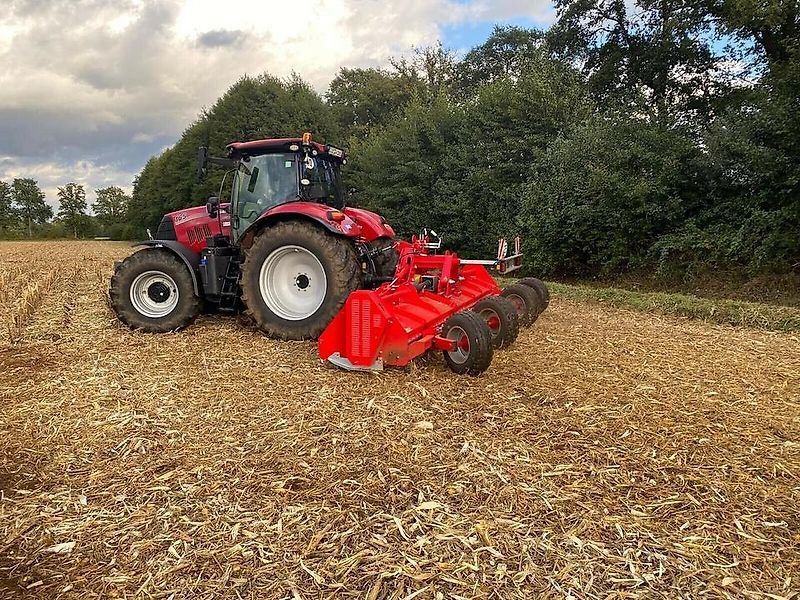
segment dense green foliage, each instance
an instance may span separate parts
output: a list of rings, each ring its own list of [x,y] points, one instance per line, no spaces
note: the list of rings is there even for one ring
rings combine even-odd
[[[547,32],[499,26],[485,42],[459,58],[439,45],[414,51],[408,58],[389,60],[387,69],[342,68],[322,97],[296,76],[284,82],[268,75],[242,78],[188,128],[174,146],[149,161],[136,179],[128,210],[117,210],[106,193],[94,206],[97,226],[140,236],[167,211],[202,203],[208,195],[227,194],[219,168],[202,184],[195,179],[196,149],[203,144],[219,157],[230,141],[314,133],[315,137],[350,147],[347,183],[360,190],[352,202],[382,212],[403,236],[430,226],[444,234],[447,245],[471,256],[492,256],[497,236],[522,234],[529,268],[537,273],[582,276],[605,276],[629,272],[656,272],[680,277],[702,270],[734,270],[743,273],[789,273],[800,270],[800,16],[797,0],[634,0],[556,0],[558,20]],[[34,198],[15,183],[0,186],[0,230],[33,228],[50,217],[20,207]]]
[[[635,4],[609,0],[564,0],[557,3],[560,20],[546,33],[502,27],[455,66],[451,86],[433,98],[413,98],[396,116],[356,145],[351,177],[361,190],[360,202],[385,213],[404,235],[430,224],[448,233],[451,244],[469,254],[490,254],[495,236],[518,231],[524,235],[528,264],[539,273],[592,276],[643,270],[673,275],[724,269],[750,273],[787,272],[800,270],[800,118],[800,47],[797,2],[750,3],[742,0],[697,2],[639,0]]]

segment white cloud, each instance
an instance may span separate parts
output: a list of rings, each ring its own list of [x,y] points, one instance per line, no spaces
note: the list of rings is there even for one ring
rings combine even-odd
[[[272,0],[70,0],[12,0],[0,26],[0,156],[11,157],[0,161],[0,179],[24,174],[48,183],[48,201],[54,186],[72,180],[98,186],[112,184],[127,186],[152,153],[175,141],[204,105],[209,107],[239,76],[267,71],[282,78],[296,71],[322,93],[341,66],[372,66],[385,64],[389,56],[406,54],[412,47],[435,43],[444,26],[525,18],[547,23],[553,18],[550,0],[409,0],[387,3],[376,0],[319,0],[289,3]]]

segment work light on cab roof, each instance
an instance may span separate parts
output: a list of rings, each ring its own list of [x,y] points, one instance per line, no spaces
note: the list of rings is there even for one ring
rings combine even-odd
[[[114,266],[110,292],[113,307],[120,320],[133,328],[157,334],[187,327],[204,308],[225,312],[246,312],[267,335],[284,340],[319,339],[320,357],[350,370],[376,370],[388,365],[401,366],[430,349],[442,350],[447,364],[457,373],[479,374],[489,367],[494,349],[514,342],[520,324],[531,325],[550,297],[540,280],[529,278],[502,291],[486,268],[505,274],[521,267],[521,240],[515,239],[512,252],[504,239],[499,242],[497,256],[491,260],[462,260],[454,253],[441,250],[441,237],[428,230],[406,242],[396,238],[394,229],[377,213],[348,205],[355,190],[345,191],[340,168],[347,163],[346,149],[316,142],[308,132],[297,138],[276,138],[228,143],[225,156],[214,157],[202,146],[197,153],[197,179],[205,178],[211,165],[223,169],[219,191],[203,205],[170,212],[162,218],[154,235],[134,245],[142,248]]]

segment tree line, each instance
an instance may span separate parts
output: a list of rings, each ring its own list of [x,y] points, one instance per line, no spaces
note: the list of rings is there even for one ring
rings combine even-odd
[[[150,159],[135,181],[126,221],[140,233],[156,225],[163,212],[201,203],[207,195],[228,194],[219,171],[200,184],[194,180],[194,151],[203,144],[220,156],[229,141],[298,135],[302,130],[350,149],[346,184],[359,190],[352,203],[381,212],[404,236],[429,226],[445,233],[447,245],[471,256],[491,256],[498,236],[521,233],[530,268],[543,275],[601,276],[636,271],[689,275],[705,270],[736,270],[747,274],[800,271],[800,9],[798,0],[556,0],[557,20],[547,31],[498,26],[483,43],[460,56],[439,45],[415,50],[410,57],[390,60],[388,68],[342,68],[322,96],[297,76],[284,81],[268,75],[241,78],[211,108],[204,110],[173,147]]]
[[[35,180],[30,178],[16,178],[10,183],[0,180],[0,239],[37,238],[61,238],[70,237],[74,239],[101,236],[117,239],[130,239],[135,236],[135,227],[129,224],[128,207],[130,198],[121,187],[111,186],[95,190],[96,202],[91,205],[92,213],[90,216],[84,186],[73,182],[58,188],[59,208],[55,211],[45,200],[45,195]]]

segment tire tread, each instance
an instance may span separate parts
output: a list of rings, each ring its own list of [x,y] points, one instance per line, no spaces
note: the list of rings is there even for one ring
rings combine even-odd
[[[251,247],[247,250],[242,268],[241,291],[246,314],[270,337],[287,340],[316,339],[342,307],[349,294],[361,286],[361,271],[354,248],[348,241],[325,232],[315,225],[301,221],[294,220],[281,222],[260,232]],[[288,322],[272,314],[263,301],[257,284],[258,272],[275,242],[281,240],[286,240],[285,244],[300,243],[313,239],[327,256],[336,269],[336,277],[328,277],[329,293],[340,298],[302,322]]]
[[[202,300],[194,294],[194,282],[185,264],[170,251],[159,248],[146,248],[136,252],[128,257],[115,269],[111,279],[109,293],[112,307],[118,318],[129,327],[151,333],[164,333],[184,328],[193,322],[200,313]],[[180,300],[175,310],[165,317],[159,319],[147,318],[135,309],[130,300],[130,286],[134,278],[140,273],[150,269],[161,270],[171,276],[179,287]],[[191,301],[186,301],[187,296]]]
[[[482,317],[473,311],[462,311],[453,315],[443,324],[442,331],[444,335],[452,326],[460,326],[470,338],[470,355],[467,361],[462,364],[455,363],[450,358],[447,351],[443,352],[445,361],[450,369],[456,373],[477,376],[483,373],[490,366],[493,355],[493,349],[490,331]]]

